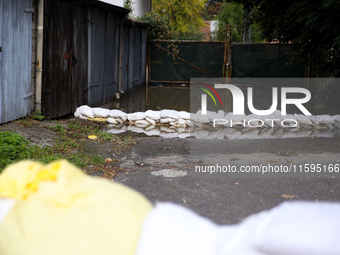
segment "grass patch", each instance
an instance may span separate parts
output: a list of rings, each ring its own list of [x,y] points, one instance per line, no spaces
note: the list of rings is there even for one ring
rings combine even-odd
[[[0,132],[0,172],[8,165],[21,160],[28,159],[38,161],[46,164],[60,159],[66,159],[80,168],[90,173],[96,171],[100,172],[109,167],[112,168],[112,163],[105,162],[104,158],[100,155],[83,154],[85,141],[89,141],[95,143],[108,143],[112,144],[112,151],[120,152],[125,150],[137,142],[130,136],[119,137],[109,133],[103,132],[98,125],[80,125],[78,122],[65,125],[58,124],[54,127],[49,127],[58,134],[58,138],[55,140],[55,144],[51,147],[47,146],[43,148],[36,145],[32,145],[24,137],[12,132]],[[96,135],[97,139],[92,141],[88,139],[88,135]]]

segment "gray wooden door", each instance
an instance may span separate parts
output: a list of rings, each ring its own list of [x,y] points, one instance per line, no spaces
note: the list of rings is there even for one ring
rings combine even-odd
[[[89,105],[93,106],[97,106],[103,103],[104,89],[105,65],[105,60],[106,42],[105,38],[106,32],[106,12],[103,10],[97,8],[93,8],[92,13],[91,22],[90,20],[91,28],[91,61],[91,65],[90,70],[91,74],[89,89]]]
[[[32,14],[25,8],[32,7],[32,0],[0,0],[0,45],[1,49],[0,56],[0,123],[5,123],[28,115],[31,110],[31,99],[32,95],[31,88],[31,66],[32,44]]]
[[[47,118],[54,118],[73,113],[77,107],[87,103],[88,52],[88,11],[87,6],[80,3],[74,3],[69,1],[55,0],[45,0],[44,21],[44,42],[43,65],[42,107],[43,114]]]

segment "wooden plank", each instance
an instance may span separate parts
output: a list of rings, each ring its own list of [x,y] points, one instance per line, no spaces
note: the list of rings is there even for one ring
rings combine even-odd
[[[1,36],[0,47],[2,47],[2,52],[0,52],[0,123],[4,123],[16,119],[23,117],[29,114],[31,109],[31,67],[32,45],[32,14],[24,12],[24,9],[28,6],[32,6],[32,0],[22,0],[4,1],[0,1],[1,11],[1,19],[0,23],[1,27]]]
[[[78,4],[73,4],[73,53],[75,58],[73,62],[72,87],[72,97],[71,101],[72,105],[72,113],[80,106],[88,103],[87,89],[88,79],[88,27],[89,23],[88,16],[88,10],[86,5]]]

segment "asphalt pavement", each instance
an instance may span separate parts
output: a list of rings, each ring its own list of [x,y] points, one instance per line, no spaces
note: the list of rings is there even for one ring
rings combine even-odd
[[[236,224],[250,215],[273,207],[287,200],[340,201],[340,173],[337,169],[340,161],[340,137],[326,138],[267,139],[223,140],[209,140],[150,137],[136,137],[138,143],[131,150],[120,156],[121,160],[120,167],[125,170],[120,172],[113,178],[117,182],[122,183],[142,193],[153,203],[160,201],[168,201],[185,206],[219,224]],[[240,171],[240,167],[251,169],[253,165],[253,172],[234,172],[209,173],[215,169],[211,167],[209,172],[196,172],[200,169],[204,171],[205,167],[216,166],[234,167]],[[269,167],[277,167],[281,172],[268,172]],[[290,173],[283,172],[290,167]],[[263,166],[267,166],[267,172],[264,171]],[[258,173],[259,166],[263,168]]]

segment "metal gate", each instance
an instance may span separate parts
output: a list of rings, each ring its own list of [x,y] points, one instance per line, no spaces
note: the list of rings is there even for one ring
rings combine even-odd
[[[32,43],[32,14],[30,9],[32,6],[32,0],[0,0],[0,87],[0,123],[3,123],[26,116],[31,112],[31,100],[32,95],[31,88],[31,65]]]
[[[45,0],[44,7],[44,30],[43,73],[42,96],[42,111],[45,117],[49,118],[53,118],[69,114],[75,111],[76,107],[87,102],[87,65],[88,61],[87,26],[87,7],[76,3],[57,0]]]

